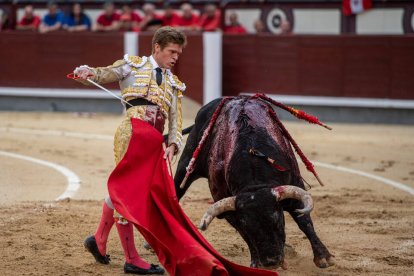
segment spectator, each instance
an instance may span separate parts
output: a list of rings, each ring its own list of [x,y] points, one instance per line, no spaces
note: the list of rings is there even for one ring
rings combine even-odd
[[[216,7],[214,4],[207,4],[204,9],[204,13],[201,17],[199,23],[200,28],[204,31],[216,31],[220,30],[220,12]]]
[[[229,17],[230,23],[230,25],[226,26],[225,29],[225,33],[238,34],[244,34],[246,33],[246,29],[239,23],[237,14],[234,12],[232,12]]]
[[[24,30],[37,31],[38,28],[40,24],[40,18],[34,14],[32,5],[26,5],[25,8],[24,16],[22,18],[18,23],[17,28],[19,30]]]
[[[64,14],[58,9],[58,5],[54,2],[50,2],[48,5],[48,12],[44,17],[42,22],[39,27],[39,32],[44,33],[55,31],[61,29],[62,26],[64,22]]]
[[[120,14],[116,13],[114,4],[111,2],[106,2],[103,7],[104,11],[103,12],[97,19],[97,21],[94,27],[94,31],[101,31],[106,32],[115,31],[119,30],[120,26],[119,22],[120,18]]]
[[[255,20],[253,25],[255,30],[257,34],[266,33],[265,26],[262,20],[260,19],[256,19],[258,20]]]
[[[11,30],[12,28],[11,20],[8,12],[2,10],[0,20],[0,31]]]
[[[155,7],[152,3],[147,3],[143,5],[142,9],[144,13],[144,17],[143,19],[138,25],[139,30],[144,31],[152,31],[162,26],[162,20],[160,16],[156,15],[155,11]]]
[[[79,3],[75,3],[72,8],[72,10],[68,16],[67,17],[63,26],[63,28],[70,32],[75,32],[86,31],[90,30],[91,26],[91,22],[88,16],[84,13],[80,4]]]
[[[292,35],[291,25],[289,21],[285,19],[281,21],[281,26],[280,24],[281,31],[280,35]]]
[[[142,20],[142,18],[135,12],[132,9],[129,5],[125,4],[122,8],[122,13],[120,17],[120,30],[123,31],[134,31],[138,30],[138,25]]]
[[[162,27],[162,19],[153,19],[155,20],[151,20],[147,25],[145,29],[145,31],[154,32],[160,28]]]
[[[171,6],[170,4],[166,3],[164,6],[164,14],[161,19],[162,19],[162,25],[165,26],[170,26],[175,27],[179,25],[179,23],[180,17],[179,17]]]
[[[199,16],[194,13],[192,5],[188,3],[186,3],[181,5],[180,9],[182,13],[181,17],[179,17],[178,24],[179,28],[185,31],[191,31],[199,29],[198,23],[199,19]]]

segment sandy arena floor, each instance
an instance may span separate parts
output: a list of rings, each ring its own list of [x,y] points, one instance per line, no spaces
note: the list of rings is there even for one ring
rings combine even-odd
[[[2,112],[0,119],[0,275],[122,275],[123,255],[115,230],[111,232],[108,248],[113,262],[108,266],[96,264],[91,256],[83,248],[83,239],[95,230],[100,214],[102,199],[106,194],[106,179],[114,166],[111,137],[121,119],[121,115],[42,113],[20,113]],[[315,201],[313,219],[317,232],[322,240],[336,257],[336,266],[325,269],[315,268],[310,244],[292,220],[287,215],[287,243],[293,247],[286,257],[290,268],[286,271],[279,271],[281,275],[414,275],[414,194],[390,186],[371,176],[379,176],[414,189],[414,126],[351,125],[331,124],[333,131],[299,122],[287,122],[286,126],[308,157],[322,163],[316,168],[327,187],[320,187],[312,176],[301,167],[303,176],[313,187],[311,191]],[[240,264],[249,265],[250,259],[248,248],[238,234],[223,220],[216,219],[204,234],[216,249],[226,257]],[[197,225],[211,198],[205,180],[198,180],[192,187],[182,202],[182,206],[193,222]],[[75,173],[81,180],[80,187],[71,200],[54,201],[67,189],[66,177],[51,167],[6,155],[2,152],[14,153],[47,161],[63,166]],[[185,126],[190,125],[199,106],[187,100],[184,105]],[[157,262],[156,255],[142,248],[142,240],[137,233],[137,245],[143,257],[152,262]],[[363,177],[352,171],[338,171],[339,166],[369,174]],[[337,167],[327,169],[330,164]]]

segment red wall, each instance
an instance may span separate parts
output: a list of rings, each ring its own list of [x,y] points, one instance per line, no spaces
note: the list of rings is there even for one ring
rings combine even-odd
[[[404,99],[414,99],[414,37],[410,36],[293,36],[289,37],[258,35],[234,36],[223,36],[223,94],[228,95],[235,95],[241,92],[260,92],[284,94],[385,98]],[[103,66],[108,65],[123,57],[123,33],[104,34],[94,33],[75,34],[63,33],[40,34],[32,33],[5,32],[0,34],[0,86],[25,87],[84,88],[79,83],[66,79],[66,74],[71,72],[77,65]],[[201,35],[188,35],[189,42],[174,71],[187,86],[187,96],[201,103],[203,95],[203,43]],[[139,34],[139,54],[150,55],[151,35]],[[115,83],[111,88],[117,88]]]
[[[95,33],[69,34],[66,32],[47,34],[9,32],[0,34],[0,86],[23,87],[73,88],[83,88],[83,86],[72,80],[66,79],[66,74],[72,72],[75,67],[80,65],[101,66],[111,65],[115,60],[123,58],[123,33],[117,33],[103,34]]]
[[[355,97],[414,99],[414,37],[390,36],[292,36],[288,37],[247,35],[248,36],[224,36],[223,41],[223,95],[236,95],[242,92],[258,92],[282,94]]]

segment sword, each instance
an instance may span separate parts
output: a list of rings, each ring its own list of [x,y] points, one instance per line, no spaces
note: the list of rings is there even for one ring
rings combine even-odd
[[[127,104],[132,107],[133,107],[133,105],[126,101],[122,98],[105,88],[99,84],[95,82],[88,78],[85,80],[97,87],[106,92],[112,96],[119,100],[123,103]],[[71,73],[67,75],[68,78],[76,80],[77,79],[79,79],[80,78],[73,73]]]

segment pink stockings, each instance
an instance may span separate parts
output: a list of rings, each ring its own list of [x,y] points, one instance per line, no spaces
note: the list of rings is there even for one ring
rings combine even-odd
[[[142,259],[140,257],[136,249],[134,242],[133,227],[131,223],[123,224],[121,224],[117,223],[116,225],[121,242],[124,251],[125,257],[126,262],[128,263],[144,269],[148,269],[150,268],[150,264],[149,264]]]
[[[110,208],[109,208],[106,202],[103,203],[103,204],[101,217],[100,222],[96,231],[94,235],[99,250],[101,254],[101,255],[105,256],[106,254],[106,246],[108,237],[111,229],[114,223],[114,216],[113,218],[114,210]]]
[[[133,226],[129,221],[126,225],[122,224],[116,223],[116,225],[121,242],[124,252],[126,262],[134,265],[144,269],[148,269],[151,265],[141,259],[137,251],[134,243]],[[114,218],[114,210],[108,206],[108,202],[103,202],[102,213],[99,225],[94,235],[99,250],[102,256],[106,256],[106,246],[109,234],[112,227],[115,221]]]

